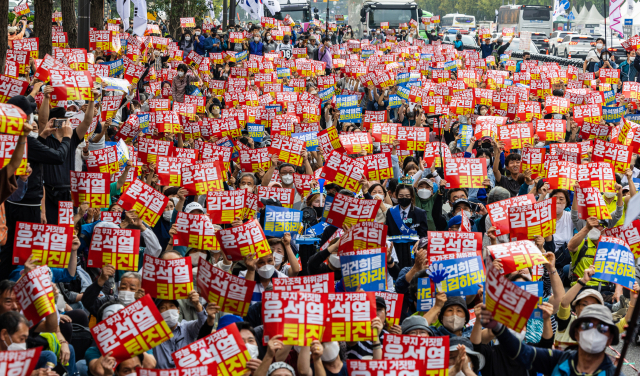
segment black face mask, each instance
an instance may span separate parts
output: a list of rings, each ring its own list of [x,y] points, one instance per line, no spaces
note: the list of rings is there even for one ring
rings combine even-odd
[[[316,217],[322,217],[324,209],[323,207],[313,207],[316,213]]]
[[[398,202],[401,207],[405,207],[409,206],[412,202],[411,198],[400,198],[399,197]]]

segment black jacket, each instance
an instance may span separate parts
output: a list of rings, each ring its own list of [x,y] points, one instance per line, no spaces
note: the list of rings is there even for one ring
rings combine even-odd
[[[423,210],[412,205],[408,214],[409,226],[417,231],[417,235],[421,238],[427,236],[428,229],[426,212]],[[391,214],[391,209],[388,209],[386,216],[386,224],[388,227],[388,236],[397,236],[402,234]]]

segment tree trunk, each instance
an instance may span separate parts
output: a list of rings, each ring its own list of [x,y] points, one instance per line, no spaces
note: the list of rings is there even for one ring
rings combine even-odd
[[[236,0],[228,0],[230,1],[229,8],[229,25],[231,26],[235,25],[236,13]]]
[[[44,58],[46,54],[52,54],[52,0],[34,0],[33,2],[35,15],[34,24],[34,31],[35,37],[39,38],[39,58]]]
[[[77,48],[78,30],[78,26],[76,18],[74,1],[66,0],[61,2],[61,10],[63,22],[63,29],[67,34],[69,48]]]
[[[179,32],[181,31],[180,20],[182,16],[184,8],[184,4],[183,0],[171,0],[171,7],[169,11],[169,31],[170,35],[174,37],[175,39],[179,39]]]
[[[96,30],[104,30],[104,0],[91,0],[91,4],[90,27],[92,28],[96,28]]]
[[[0,27],[0,72],[4,72],[4,69],[6,58],[8,46],[8,32],[7,27]],[[10,6],[8,0],[0,0],[0,10],[4,10],[9,13],[8,7]]]
[[[222,31],[226,33],[227,27],[228,7],[228,0],[222,0]]]

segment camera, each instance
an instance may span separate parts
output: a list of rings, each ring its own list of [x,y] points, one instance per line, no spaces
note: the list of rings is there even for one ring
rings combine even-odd
[[[54,122],[54,128],[61,128],[64,124],[66,120],[67,119],[55,119]]]

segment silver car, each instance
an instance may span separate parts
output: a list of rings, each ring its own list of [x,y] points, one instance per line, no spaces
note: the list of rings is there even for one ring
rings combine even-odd
[[[593,49],[593,45],[595,44],[595,38],[591,36],[587,35],[573,34],[569,34],[571,35],[566,35],[561,43],[557,45],[557,55],[560,57],[567,58],[570,56],[575,59],[576,58],[580,58],[584,59],[587,55],[590,50]]]

